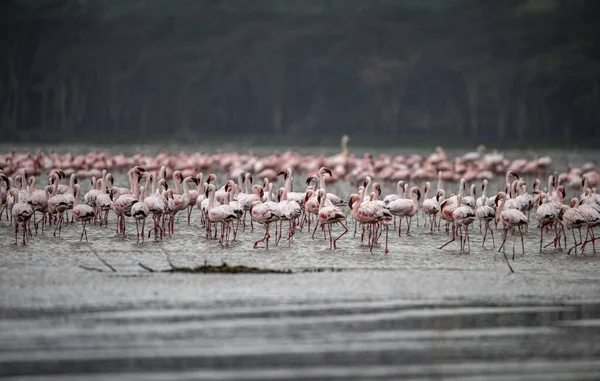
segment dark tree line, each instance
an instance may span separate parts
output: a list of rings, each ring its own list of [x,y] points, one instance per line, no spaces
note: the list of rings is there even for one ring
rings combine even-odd
[[[4,141],[149,140],[169,138],[192,141],[229,135],[256,136],[301,140],[336,137],[343,133],[366,140],[402,143],[423,138],[431,141],[505,144],[556,143],[597,144],[600,140],[600,29],[597,25],[600,2],[593,0],[548,0],[547,8],[535,8],[529,0],[468,0],[428,1],[429,7],[415,7],[419,2],[386,1],[144,0],[4,0],[0,6],[0,135]]]

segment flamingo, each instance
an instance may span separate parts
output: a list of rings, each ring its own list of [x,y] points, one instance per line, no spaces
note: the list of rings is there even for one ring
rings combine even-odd
[[[475,215],[479,220],[484,222],[485,230],[482,245],[483,248],[487,237],[487,233],[489,229],[492,239],[494,249],[495,245],[493,231],[490,226],[490,222],[494,220],[496,216],[496,210],[490,206],[487,205],[486,192],[487,180],[484,180],[482,187],[482,195],[483,199],[479,198],[477,203],[477,207],[475,211]],[[481,200],[481,202],[478,201]]]
[[[440,208],[439,207],[439,197],[437,192],[435,197],[429,198],[430,182],[426,182],[425,187],[425,193],[424,200],[422,206],[423,212],[429,217],[430,227],[430,232],[432,232],[435,227],[436,223],[436,216],[439,212]]]
[[[577,198],[572,198],[570,201],[569,206],[563,206],[563,212],[561,221],[563,226],[564,227],[572,231],[574,243],[573,247],[568,250],[568,255],[575,248],[575,256],[577,253],[577,246],[581,245],[583,241],[581,237],[581,228],[587,225],[587,218],[578,207],[579,206],[579,202]],[[579,230],[579,235],[580,241],[578,244],[574,232],[575,229]]]
[[[534,202],[534,197],[527,192],[526,185],[525,181],[521,180],[517,183],[517,187],[519,190],[519,195],[515,199],[516,207],[522,212],[527,214],[528,221],[529,221],[530,213],[533,208]]]
[[[209,222],[214,224],[221,223],[221,238],[220,242],[222,246],[228,245],[230,243],[225,241],[225,230],[230,230],[230,223],[238,218],[233,208],[229,204],[215,205],[215,197],[216,189],[213,184],[209,184],[206,190],[206,196],[208,200],[208,218]],[[227,237],[230,236],[228,232]]]
[[[139,195],[138,200],[131,208],[131,214],[134,218],[136,223],[137,237],[137,242],[139,243],[140,234],[139,227],[139,222],[142,221],[142,228],[141,232],[142,242],[144,239],[144,233],[145,221],[150,212],[149,206],[145,203],[145,199],[148,195],[148,185],[149,177],[146,177],[146,182],[144,186],[140,186],[139,191]]]
[[[406,216],[408,219],[408,223],[407,234],[411,233],[410,232],[410,221],[417,212],[419,207],[418,202],[420,199],[421,195],[420,191],[418,187],[412,187],[410,191],[410,199],[399,199],[388,204],[387,208],[392,215],[400,217],[400,220],[398,232],[398,236],[401,236],[402,217]]]
[[[193,208],[197,203],[198,197],[203,193],[203,189],[201,189],[203,182],[203,173],[199,172],[196,176],[196,180],[195,182],[197,189],[192,189],[188,190],[189,198],[190,196],[190,201],[188,207],[188,216],[187,214],[188,225],[190,225],[191,219],[191,215]]]
[[[393,216],[387,208],[383,208],[376,203],[364,200],[364,189],[359,189],[358,193],[355,198],[351,195],[349,205],[352,210],[352,215],[355,221],[362,224],[368,225],[370,230],[369,242],[370,252],[372,252],[374,245],[377,239],[376,236],[377,230],[375,226],[392,219]],[[385,254],[389,253],[388,245],[387,226],[386,224],[386,241]]]
[[[595,240],[596,240],[593,229],[598,226],[600,226],[600,206],[594,202],[590,202],[588,198],[588,201],[579,205],[579,209],[586,219],[587,230],[586,235],[586,239],[582,245],[582,254],[584,250],[587,243],[592,242],[594,255],[596,255]]]
[[[386,196],[383,200],[384,201],[386,205],[398,199],[404,198],[403,197],[405,182],[401,180],[397,182],[396,189],[396,194],[391,194]]]
[[[465,251],[465,244],[468,244],[470,252],[470,238],[468,232],[468,228],[471,223],[476,219],[475,211],[468,205],[464,204],[462,193],[458,193],[456,200],[456,206],[452,213],[453,223],[454,225],[453,230],[457,230],[460,234],[461,247],[460,248],[461,251]],[[440,249],[444,247],[455,240],[456,235],[453,231],[453,238],[449,241],[440,247]],[[463,227],[465,228],[465,237],[463,241],[461,228]]]
[[[40,211],[42,214],[42,218],[38,221],[33,221],[36,229],[36,236],[37,234],[37,228],[40,221],[42,221],[42,233],[43,233],[48,211],[48,200],[50,197],[50,193],[54,190],[52,186],[48,185],[42,190],[34,190],[27,199],[27,203],[31,205],[34,211]]]
[[[291,240],[295,233],[296,219],[301,216],[302,210],[298,202],[293,200],[288,199],[287,189],[285,187],[281,187],[278,191],[278,214],[280,223],[279,236],[276,242],[277,245],[282,235],[282,227],[283,221],[288,221],[288,246],[291,245]]]
[[[60,236],[62,225],[64,218],[64,213],[68,208],[69,199],[63,194],[57,194],[58,190],[58,175],[54,174],[53,177],[55,185],[53,187],[53,191],[51,196],[48,200],[48,206],[50,211],[58,213],[59,217],[55,227],[53,235],[56,237],[56,233],[58,229],[58,235]]]
[[[28,235],[29,231],[29,221],[32,216],[34,211],[31,205],[25,202],[19,198],[19,192],[15,189],[9,189],[8,191],[16,201],[12,207],[11,211],[11,216],[15,223],[15,245],[18,241],[18,229],[20,223],[23,230],[23,237],[22,244],[26,245]],[[6,176],[2,175],[4,180],[8,183],[8,179],[5,179]]]
[[[499,192],[496,197],[496,202],[499,203],[496,212],[496,219],[502,221],[504,228],[504,236],[503,241],[499,249],[499,251],[503,249],[506,242],[508,232],[509,228],[518,228],[521,237],[522,247],[522,252],[524,255],[524,243],[523,232],[521,228],[523,226],[527,226],[528,222],[526,216],[522,212],[517,209],[504,209],[506,201],[506,194],[503,192]],[[513,247],[513,261],[514,259],[514,245]]]
[[[284,186],[286,194],[286,200],[290,201],[294,201],[300,205],[304,199],[305,193],[301,192],[292,192],[293,178],[293,172],[292,168],[287,167],[284,171],[279,172],[279,174],[284,176],[285,185]]]
[[[160,231],[161,240],[163,235],[163,231],[160,225],[160,219],[165,212],[165,203],[161,198],[158,193],[158,189],[156,185],[157,176],[155,172],[151,172],[149,175],[149,181],[152,185],[152,191],[150,195],[144,197],[144,202],[152,216],[154,224],[153,230],[148,232],[148,239],[152,231],[154,231],[155,239],[157,239],[157,232]],[[166,180],[161,180],[166,187]]]
[[[270,237],[269,228],[270,224],[278,220],[277,211],[272,205],[268,204],[262,202],[257,200],[252,203],[250,208],[250,212],[251,218],[256,222],[265,225],[265,234],[262,239],[258,240],[254,243],[254,248],[257,248],[258,243],[266,241],[266,249],[268,249],[268,242]],[[252,188],[254,193],[259,196],[261,200],[264,195],[264,191],[261,185],[254,185]]]
[[[113,200],[111,198],[108,186],[104,183],[102,179],[96,180],[99,185],[99,191],[96,196],[95,201],[95,211],[96,215],[100,214],[100,225],[101,227],[103,222],[106,228],[108,224],[108,215],[111,208]]]
[[[82,241],[84,234],[87,242],[88,242],[86,227],[87,223],[94,219],[95,215],[94,209],[90,206],[86,204],[79,204],[79,194],[80,188],[79,184],[74,184],[74,205],[72,215],[76,221],[81,221],[82,225],[82,231],[80,239],[80,243]]]
[[[327,205],[325,201],[327,199],[325,190],[321,188],[317,192],[317,196],[319,200],[318,223],[324,230],[326,224],[328,227],[330,238],[330,250],[337,248],[336,244],[339,239],[348,232],[348,229],[343,222],[346,218],[346,214],[333,204]],[[341,224],[345,230],[336,239],[332,239],[332,225],[336,223]]]

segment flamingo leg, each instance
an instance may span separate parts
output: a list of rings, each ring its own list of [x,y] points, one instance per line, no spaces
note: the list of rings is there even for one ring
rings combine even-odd
[[[498,252],[504,248],[506,241],[507,237],[508,229],[506,226],[503,230],[504,230],[504,234],[503,241],[500,247],[499,248]]]
[[[452,239],[447,242],[438,248],[441,249],[442,249],[449,244],[455,241],[456,237],[456,229],[453,223],[452,228]]]
[[[574,229],[571,229],[573,236],[574,244],[575,245],[568,250],[568,255],[570,255],[570,253],[574,248],[575,250],[575,256],[577,256],[577,246],[579,246],[579,244],[577,243],[574,231]]]
[[[385,226],[386,232],[386,244],[384,253],[387,254],[389,253],[388,244],[389,228],[386,224]]]
[[[349,232],[347,231],[349,231],[347,227],[343,222],[339,221],[339,222],[344,228],[344,232],[339,235],[334,241],[333,239],[333,245],[334,249],[337,248],[336,245],[337,241],[343,236]]]
[[[398,236],[401,237],[402,221],[402,216],[401,218],[400,216],[399,221]]]

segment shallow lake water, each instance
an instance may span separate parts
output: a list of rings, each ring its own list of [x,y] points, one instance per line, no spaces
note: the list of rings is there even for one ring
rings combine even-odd
[[[314,241],[306,231],[298,232],[292,244],[253,249],[252,242],[262,237],[263,227],[240,233],[239,239],[224,249],[216,240],[206,241],[196,210],[190,226],[181,218],[172,237],[136,244],[134,223],[127,223],[128,239],[116,238],[114,214],[107,227],[88,227],[89,243],[79,243],[80,225],[67,226],[57,238],[50,229],[31,238],[27,246],[14,245],[14,231],[3,218],[0,224],[0,376],[16,379],[99,379],[157,380],[218,379],[249,380],[309,379],[372,380],[376,379],[597,380],[600,369],[600,260],[586,247],[586,255],[570,255],[552,248],[539,252],[539,230],[535,221],[525,236],[525,254],[521,253],[519,236],[509,236],[506,252],[510,260],[515,246],[514,274],[510,272],[502,253],[497,253],[502,231],[495,230],[496,250],[489,241],[482,249],[478,221],[471,228],[471,252],[461,253],[456,241],[443,250],[437,248],[449,239],[444,230],[432,234],[414,219],[410,237],[390,230],[388,255],[378,245],[372,255],[349,223],[350,232],[338,242],[339,250],[332,251],[319,232]],[[168,258],[178,266],[228,263],[274,269],[291,269],[294,274],[251,274],[245,275],[148,273],[138,263],[157,269],[168,269]],[[557,153],[552,157],[574,157],[583,161],[598,159],[577,153]],[[339,182],[332,189],[347,198],[351,187]],[[118,271],[114,272],[101,263],[100,257]],[[79,266],[99,268],[102,272],[85,270]],[[386,184],[385,191],[392,192],[393,184]]]

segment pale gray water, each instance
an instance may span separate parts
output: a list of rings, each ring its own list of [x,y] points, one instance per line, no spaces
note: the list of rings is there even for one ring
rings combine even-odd
[[[376,379],[597,380],[600,373],[600,261],[586,249],[588,256],[571,256],[552,250],[538,253],[539,231],[533,228],[526,234],[526,254],[520,254],[520,241],[516,238],[515,274],[510,274],[502,255],[489,247],[483,250],[477,223],[472,231],[471,253],[459,254],[457,242],[444,251],[436,249],[448,239],[444,232],[431,235],[426,228],[413,226],[413,236],[399,238],[390,231],[390,255],[385,255],[379,246],[373,255],[350,233],[339,241],[340,250],[330,251],[321,234],[314,242],[302,231],[291,246],[252,250],[252,241],[262,237],[262,227],[244,234],[226,250],[214,241],[206,241],[196,217],[190,228],[181,220],[173,237],[138,245],[130,235],[125,242],[114,236],[114,217],[107,228],[89,227],[89,244],[79,242],[80,225],[66,227],[60,239],[47,232],[31,239],[29,246],[13,245],[13,232],[2,219],[0,226],[0,376],[18,379],[127,379],[136,380],[225,379],[254,380],[281,379],[310,379],[371,380]],[[279,269],[336,268],[344,271],[266,275],[149,274],[138,266],[138,261],[157,269],[167,267],[166,254],[179,266],[228,263]],[[94,256],[94,252],[119,270],[113,274]],[[79,264],[105,269],[100,273],[82,270]],[[127,227],[130,234],[136,230],[131,222]],[[349,193],[346,185],[338,184],[340,190]],[[512,256],[512,240],[506,251]],[[496,246],[501,236],[496,232]]]

